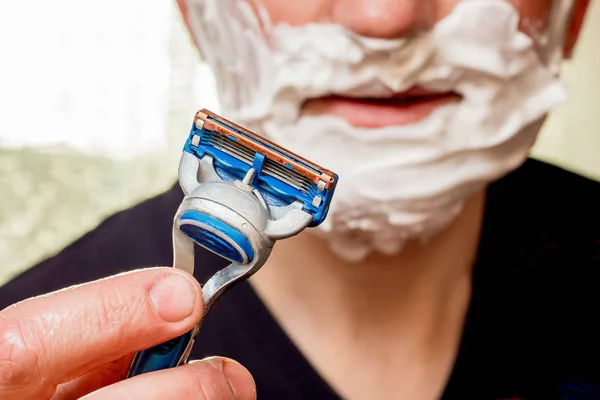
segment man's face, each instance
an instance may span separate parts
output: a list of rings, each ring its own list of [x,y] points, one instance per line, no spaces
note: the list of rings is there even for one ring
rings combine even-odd
[[[262,5],[267,11],[273,24],[288,24],[297,26],[313,23],[329,23],[338,24],[361,36],[382,39],[394,39],[411,36],[418,32],[432,29],[435,24],[449,14],[460,0],[313,0],[293,1],[271,0],[252,0],[255,6]],[[431,113],[435,107],[457,101],[461,98],[452,92],[437,96],[432,96],[430,100],[408,110],[404,107],[398,107],[388,102],[358,101],[354,99],[335,97],[322,97],[305,101],[301,112],[305,115],[332,115],[345,119],[353,126],[363,128],[378,128],[392,125],[401,126],[419,122]],[[535,40],[541,37],[546,27],[553,0],[506,0],[518,10],[521,19],[519,28]],[[414,90],[409,96],[420,94]]]
[[[326,221],[320,228],[338,254],[356,261],[374,250],[389,254],[399,252],[407,240],[428,238],[448,225],[461,211],[467,199],[490,183],[519,166],[525,159],[548,112],[565,100],[564,89],[555,75],[564,43],[574,43],[563,36],[570,14],[565,7],[569,0],[185,0],[190,10],[187,21],[203,56],[215,74],[223,114],[340,175],[340,181]],[[572,0],[571,5],[585,4],[586,0]]]
[[[462,0],[313,0],[293,1],[271,0],[252,0],[257,4],[262,4],[268,11],[274,23],[288,23],[294,25],[299,25],[309,23],[338,23],[362,35],[379,38],[395,38],[409,34],[415,30],[428,29],[435,23],[450,13],[454,6]],[[553,0],[506,0],[517,8],[523,20],[546,21]]]

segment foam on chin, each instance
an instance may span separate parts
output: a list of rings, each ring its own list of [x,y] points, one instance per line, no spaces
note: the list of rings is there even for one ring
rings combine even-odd
[[[406,240],[427,238],[447,226],[460,212],[467,198],[521,164],[526,158],[547,113],[566,99],[563,87],[547,66],[542,65],[529,37],[518,31],[518,14],[510,4],[502,0],[462,0],[448,17],[438,23],[432,31],[410,39],[383,40],[360,37],[337,25],[277,26],[268,30],[268,41],[260,29],[253,12],[235,0],[195,0],[203,8],[196,21],[198,41],[208,46],[200,50],[214,67],[222,98],[223,114],[259,131],[284,146],[338,173],[340,180],[327,220],[318,229],[340,256],[351,261],[360,261],[373,250],[392,255],[401,250]],[[356,128],[333,116],[301,116],[300,107],[304,100],[333,93],[376,97],[417,86],[441,92],[454,91],[464,96],[462,102],[441,107],[428,118],[418,124],[371,129]],[[228,19],[228,31],[220,38],[214,25],[219,23],[218,15],[231,12],[234,1],[238,20]],[[233,48],[233,54],[216,49]],[[234,51],[241,48],[242,61]]]
[[[460,105],[439,108],[432,116],[415,127],[388,127],[380,129],[359,129],[351,126],[344,120],[333,116],[303,117],[286,127],[267,121],[262,126],[263,132],[290,149],[334,170],[341,176],[327,219],[321,226],[312,230],[326,238],[335,252],[348,261],[360,261],[372,251],[393,255],[402,249],[406,241],[411,239],[426,240],[452,222],[461,211],[466,199],[484,189],[486,184],[519,166],[525,159],[534,142],[543,119],[533,123],[499,146],[482,144],[468,148],[452,141],[445,131]],[[404,129],[408,135],[400,135]]]

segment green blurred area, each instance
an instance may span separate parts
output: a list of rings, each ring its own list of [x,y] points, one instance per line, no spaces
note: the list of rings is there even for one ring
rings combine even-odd
[[[105,218],[140,201],[166,190],[175,183],[178,158],[160,155],[123,162],[116,162],[108,158],[83,156],[79,154],[60,152],[41,153],[33,150],[0,150],[0,186],[2,190],[0,213],[0,285],[17,273],[53,254],[83,234],[93,229]]]

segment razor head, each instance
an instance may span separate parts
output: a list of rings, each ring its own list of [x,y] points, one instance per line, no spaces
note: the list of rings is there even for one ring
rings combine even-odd
[[[338,179],[338,175],[302,157],[291,152],[268,140],[206,109],[202,109],[196,113],[190,133],[183,150],[201,159],[207,155],[212,157],[214,170],[221,179],[228,181],[242,180],[252,167],[255,172],[251,186],[260,192],[269,207],[285,207],[298,201],[302,203],[302,209],[313,217],[310,227],[318,226],[325,219]]]

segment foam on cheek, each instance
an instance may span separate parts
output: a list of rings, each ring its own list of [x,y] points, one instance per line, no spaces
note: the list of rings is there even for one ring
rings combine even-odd
[[[214,68],[220,90],[223,111],[227,116],[261,132],[286,147],[338,173],[340,180],[328,217],[319,230],[343,258],[357,261],[373,250],[390,254],[399,251],[407,239],[428,237],[442,229],[458,215],[468,197],[484,188],[486,184],[517,167],[525,160],[547,112],[566,100],[565,91],[552,70],[542,63],[531,39],[518,30],[519,18],[514,8],[504,0],[464,0],[431,31],[409,39],[384,40],[361,37],[337,25],[325,24],[270,27],[266,38],[250,8],[235,0],[194,0],[198,7],[195,31],[207,60]],[[334,93],[375,97],[388,95],[417,85],[437,91],[456,91],[464,96],[462,102],[441,107],[425,120],[413,125],[366,129],[356,128],[333,116],[302,116],[299,107],[305,99]]]

